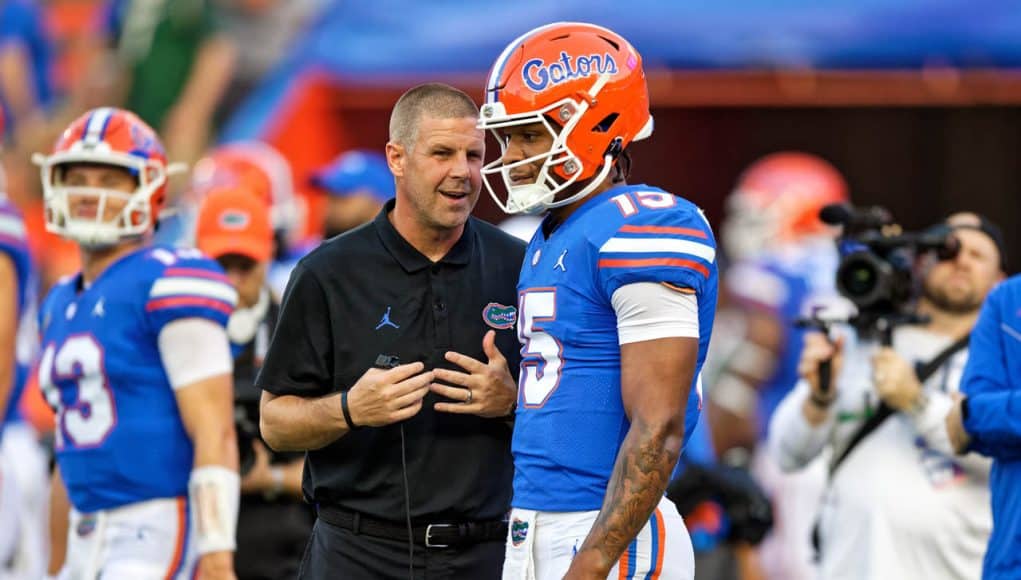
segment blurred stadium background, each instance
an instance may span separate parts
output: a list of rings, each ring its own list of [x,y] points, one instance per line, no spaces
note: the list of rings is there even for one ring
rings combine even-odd
[[[113,104],[134,110],[162,134],[173,159],[195,163],[213,146],[236,141],[261,140],[277,148],[291,164],[295,188],[306,210],[299,238],[315,238],[321,231],[327,196],[309,178],[346,150],[384,148],[390,109],[402,91],[423,81],[447,81],[480,100],[488,66],[509,41],[537,25],[560,20],[587,21],[610,27],[630,40],[644,57],[656,125],[655,138],[635,144],[633,182],[649,182],[701,204],[715,227],[722,220],[724,203],[744,167],[775,150],[800,150],[826,158],[847,178],[855,204],[887,206],[907,229],[922,228],[957,210],[982,212],[1004,225],[1011,271],[1017,270],[1021,235],[1015,227],[1021,204],[1021,3],[998,0],[758,0],[738,1],[603,0],[431,1],[257,0],[0,0],[0,103],[5,119],[2,162],[7,175],[7,193],[24,209],[36,255],[48,283],[78,267],[73,246],[44,232],[37,170],[29,162],[32,152],[49,150],[61,127],[90,107]],[[497,223],[504,218],[487,196],[481,196],[476,214]],[[187,203],[187,179],[174,185],[180,203]],[[40,397],[35,397],[37,423],[47,422]]]
[[[32,169],[24,167],[29,147],[48,147],[53,136],[24,119],[34,106],[44,116],[66,119],[95,103],[97,90],[81,88],[120,83],[160,95],[169,103],[182,100],[189,68],[208,65],[197,58],[196,44],[216,38],[234,46],[233,63],[220,66],[232,79],[218,95],[207,124],[183,138],[207,144],[257,138],[276,146],[292,163],[296,185],[308,203],[308,229],[318,228],[324,197],[307,183],[309,175],[347,148],[382,148],[390,106],[413,83],[442,79],[480,97],[487,66],[505,43],[530,27],[556,20],[583,20],[609,26],[631,39],[646,59],[658,138],[636,146],[635,176],[695,200],[718,223],[723,201],[741,169],[769,151],[800,149],[827,158],[847,177],[857,204],[884,203],[909,227],[921,226],[962,207],[1005,218],[1018,213],[1021,80],[1021,7],[1003,1],[898,0],[727,2],[606,1],[514,2],[284,0],[4,0],[0,5],[5,63],[0,76],[0,99],[8,115],[10,194],[25,205],[38,196]],[[477,213],[495,221],[502,217],[484,196]],[[150,114],[147,120],[164,133],[175,130],[164,117]],[[18,79],[10,54],[20,52],[29,66]],[[1007,228],[1008,244],[1016,248],[1020,240],[1014,228]],[[148,77],[176,75],[181,81],[156,83]],[[177,139],[166,136],[172,154]]]

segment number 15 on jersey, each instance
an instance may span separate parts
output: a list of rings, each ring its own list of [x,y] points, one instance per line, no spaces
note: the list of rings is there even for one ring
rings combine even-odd
[[[519,339],[523,345],[520,381],[519,388],[523,405],[528,408],[538,408],[543,406],[560,383],[563,364],[563,348],[561,343],[544,329],[545,324],[556,320],[556,288],[535,288],[522,291],[519,297]]]

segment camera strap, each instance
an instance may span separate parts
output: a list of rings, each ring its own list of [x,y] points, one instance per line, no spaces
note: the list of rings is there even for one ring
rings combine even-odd
[[[887,418],[896,412],[883,401],[872,416],[855,432],[847,446],[841,454],[832,464],[829,471],[831,477],[850,454],[864,439],[882,425]],[[916,378],[923,384],[954,355],[968,346],[970,334],[954,342],[929,361],[924,363],[917,363],[915,367]]]

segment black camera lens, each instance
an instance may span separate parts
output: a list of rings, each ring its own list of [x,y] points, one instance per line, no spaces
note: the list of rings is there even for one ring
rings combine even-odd
[[[869,294],[874,290],[877,278],[876,271],[872,265],[864,262],[850,263],[841,273],[841,284],[848,294],[855,296],[863,296]]]
[[[839,292],[853,302],[860,309],[867,308],[890,298],[889,293],[890,280],[892,269],[889,264],[867,251],[858,251],[845,256],[838,269],[837,276],[837,285]]]

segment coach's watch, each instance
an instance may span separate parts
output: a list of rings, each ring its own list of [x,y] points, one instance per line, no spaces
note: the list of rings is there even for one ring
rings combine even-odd
[[[969,403],[970,399],[966,396],[960,401],[961,409],[961,414],[962,424],[967,422],[969,417]]]

